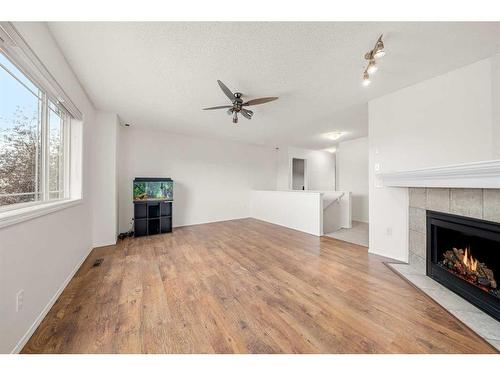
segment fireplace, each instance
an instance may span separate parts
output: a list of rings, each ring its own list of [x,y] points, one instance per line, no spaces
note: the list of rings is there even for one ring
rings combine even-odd
[[[500,319],[500,224],[482,220],[439,212],[427,211],[427,275],[461,296],[499,321]]]

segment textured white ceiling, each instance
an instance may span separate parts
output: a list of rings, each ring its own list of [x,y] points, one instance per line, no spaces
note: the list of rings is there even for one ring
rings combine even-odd
[[[231,139],[272,146],[285,145],[319,149],[335,144],[321,135],[336,130],[348,132],[342,140],[367,135],[367,102],[371,99],[490,56],[500,51],[500,23],[418,23],[314,22],[300,23],[262,22],[240,23],[171,23],[57,23],[48,23],[51,31],[97,109],[118,113],[122,120],[138,127],[155,127],[182,134]],[[264,96],[280,96],[278,101],[253,107],[255,114],[251,121],[242,118],[236,127],[224,110],[202,112],[201,107],[230,104],[215,82],[221,79],[231,90],[243,92],[246,99]],[[369,87],[361,87],[360,80],[365,63],[362,57],[373,45],[382,32],[388,54],[380,61],[380,68]]]

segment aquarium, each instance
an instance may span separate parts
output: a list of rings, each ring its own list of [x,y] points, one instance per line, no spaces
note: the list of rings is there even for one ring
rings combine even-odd
[[[173,180],[169,178],[135,178],[133,182],[133,201],[156,200],[173,200]]]

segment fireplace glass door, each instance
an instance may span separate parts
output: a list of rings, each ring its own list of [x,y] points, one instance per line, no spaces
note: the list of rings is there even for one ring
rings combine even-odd
[[[451,290],[465,298],[500,321],[500,290],[499,286],[500,268],[500,225],[487,221],[431,211],[427,211],[427,274]]]

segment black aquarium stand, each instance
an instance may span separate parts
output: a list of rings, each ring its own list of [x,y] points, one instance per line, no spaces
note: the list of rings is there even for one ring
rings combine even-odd
[[[172,201],[166,200],[145,200],[141,201],[134,201],[134,236],[137,237],[141,236],[172,232]]]

